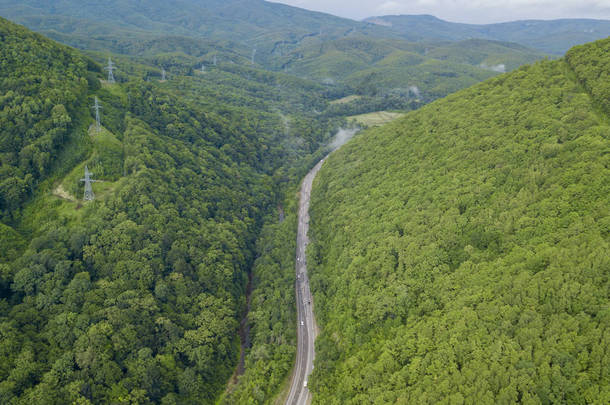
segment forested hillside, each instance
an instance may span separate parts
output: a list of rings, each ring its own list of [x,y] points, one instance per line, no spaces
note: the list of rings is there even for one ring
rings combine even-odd
[[[231,43],[230,47],[239,47],[248,58],[253,48],[257,49],[257,62],[264,64],[281,53],[299,46],[306,39],[316,37],[335,39],[356,31],[364,35],[373,35],[379,37],[399,37],[383,27],[267,1],[259,0],[177,0],[170,2],[159,0],[148,0],[145,5],[138,0],[115,0],[109,3],[85,2],[75,0],[53,1],[50,5],[48,0],[0,0],[0,15],[10,18],[57,40],[67,41],[70,45],[94,49],[119,51],[122,44],[129,42],[144,42],[169,35],[211,41],[227,41]]]
[[[309,383],[318,404],[402,403],[551,404],[604,404],[610,401],[610,139],[608,108],[609,39],[572,49],[564,60],[539,62],[459,92],[431,104],[387,126],[362,133],[326,161],[313,188],[311,216],[313,245],[308,255],[320,334],[316,344],[315,370]]]
[[[96,79],[88,75],[88,61],[78,56],[68,48],[51,42],[21,27],[9,26],[5,20],[0,19],[0,42],[2,46],[0,58],[0,213],[3,219],[10,218],[25,199],[31,196],[37,184],[48,176],[53,162],[53,157],[69,140],[73,125],[72,118],[85,99],[88,89]]]
[[[499,72],[492,71],[494,66],[503,65],[503,70],[512,70],[522,65],[544,58],[543,54],[517,45],[483,40],[476,40],[452,43],[413,43],[396,40],[383,40],[354,36],[347,38],[304,46],[286,56],[284,64],[292,73],[320,81],[346,85],[353,93],[368,96],[406,97],[410,87],[419,89],[410,97],[429,101],[446,95],[488,78]]]
[[[322,86],[291,77],[223,63],[198,73],[199,61],[167,55],[155,55],[167,64],[169,80],[161,83],[155,58],[115,58],[117,84],[106,83],[100,65],[108,56],[91,53],[91,59],[0,18],[0,59],[2,63],[1,143],[3,220],[0,229],[0,402],[9,404],[122,403],[216,403],[240,359],[238,327],[245,309],[246,284],[255,257],[263,254],[255,242],[266,217],[269,222],[286,187],[320,155],[340,120],[321,118],[312,123],[311,108],[326,106]],[[273,325],[262,318],[252,317],[254,350],[270,335],[287,335],[279,355],[271,348],[264,364],[252,364],[248,372],[252,378],[271,370],[277,379],[264,379],[257,387],[271,397],[289,369],[293,354],[292,310],[288,309]],[[84,165],[94,173],[95,201],[82,202]],[[258,262],[258,280],[273,280],[275,268]],[[93,97],[101,100],[102,129],[94,129]],[[276,302],[257,301],[251,305],[256,312],[272,311]],[[266,231],[272,241],[276,231]]]

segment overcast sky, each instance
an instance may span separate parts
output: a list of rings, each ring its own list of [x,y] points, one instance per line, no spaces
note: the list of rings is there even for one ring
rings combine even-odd
[[[487,23],[525,19],[587,18],[610,19],[610,0],[270,0],[273,1],[359,20],[367,17],[394,14],[431,14],[448,21],[475,23]]]

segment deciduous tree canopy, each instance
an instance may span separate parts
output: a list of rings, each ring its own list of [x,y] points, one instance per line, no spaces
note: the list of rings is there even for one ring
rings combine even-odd
[[[607,106],[610,39],[573,49],[565,60],[538,63],[449,96],[384,127],[362,133],[326,161],[313,188],[311,219],[314,244],[309,252],[317,314],[322,332],[316,344],[316,365],[310,384],[316,404],[458,403],[599,404],[610,402],[610,253],[610,130],[607,119],[595,106]]]

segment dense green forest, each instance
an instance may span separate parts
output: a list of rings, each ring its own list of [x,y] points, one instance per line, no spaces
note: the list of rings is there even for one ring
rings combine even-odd
[[[581,33],[584,21],[568,20],[528,28],[517,25],[467,26],[416,16],[417,37],[397,19],[394,27],[350,20],[260,0],[115,1],[110,4],[78,1],[0,0],[0,13],[79,51],[0,18],[0,403],[273,404],[289,379],[296,352],[294,261],[298,181],[328,150],[332,135],[353,115],[384,110],[410,111],[463,88],[546,57],[545,53],[509,41],[555,50],[602,33],[605,25],[595,24],[595,33]],[[608,281],[608,137],[610,40],[573,48],[563,60],[524,67],[442,100],[392,125],[366,132],[327,162],[314,189],[312,263],[317,316],[323,329],[318,342],[316,370],[310,382],[317,403],[558,403],[605,403],[609,400]],[[82,202],[85,165],[93,172],[95,201]],[[116,66],[116,83],[107,83],[104,67],[110,55]],[[95,130],[94,98],[101,102],[101,129]],[[249,332],[242,343],[238,332]]]
[[[88,62],[67,48],[53,43],[21,27],[15,27],[7,31],[4,19],[1,24],[0,39],[2,45],[0,69],[0,156],[0,214],[2,218],[10,218],[24,200],[31,196],[37,184],[48,176],[53,162],[53,157],[68,140],[73,124],[71,118],[85,98],[92,79],[87,73]]]
[[[245,309],[246,286],[251,270],[255,270],[251,317],[252,347],[247,349],[248,373],[242,384],[232,388],[231,395],[244,398],[253,387],[244,381],[256,381],[257,398],[272,399],[290,370],[294,353],[293,300],[290,244],[294,226],[293,202],[286,209],[286,220],[277,226],[272,215],[283,195],[320,156],[341,119],[319,117],[314,121],[312,108],[325,108],[325,87],[304,80],[227,63],[199,72],[200,60],[174,54],[137,57],[115,57],[117,85],[104,82],[101,65],[108,56],[91,52],[87,57],[0,18],[0,59],[2,63],[2,222],[0,226],[0,403],[33,403],[216,403],[239,360],[238,326]],[[96,201],[83,203],[81,181],[85,164],[94,172]],[[93,97],[98,97],[102,106],[102,130],[94,130]],[[168,67],[169,81],[159,82],[159,61]],[[282,289],[286,289],[278,298],[264,298]]]
[[[318,404],[400,403],[553,404],[607,404],[610,400],[610,131],[608,111],[609,39],[571,49],[564,60],[539,62],[446,97],[384,127],[363,132],[326,161],[313,187],[310,234],[313,240],[308,256],[320,335],[316,343],[315,369],[309,384]]]
[[[248,316],[250,326],[251,350],[246,358],[245,373],[239,380],[239,384],[228,392],[223,399],[223,404],[273,404],[278,392],[284,385],[292,370],[296,353],[296,315],[293,309],[295,301],[294,280],[294,255],[296,247],[297,211],[296,193],[286,199],[288,204],[281,208],[285,213],[284,221],[277,222],[277,214],[271,217],[263,229],[257,242],[258,257],[253,268],[253,289],[250,312]]]

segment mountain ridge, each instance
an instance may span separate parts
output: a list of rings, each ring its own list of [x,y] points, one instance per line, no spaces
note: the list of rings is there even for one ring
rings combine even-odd
[[[572,19],[536,20],[521,20],[498,23],[484,24],[475,24],[459,23],[446,21],[431,15],[387,15],[368,18],[362,21],[380,24],[387,28],[391,29],[408,39],[415,38],[433,40],[460,40],[476,38],[515,42],[545,52],[559,55],[564,53],[573,46],[600,39],[610,36],[610,20],[604,20],[576,18]]]

